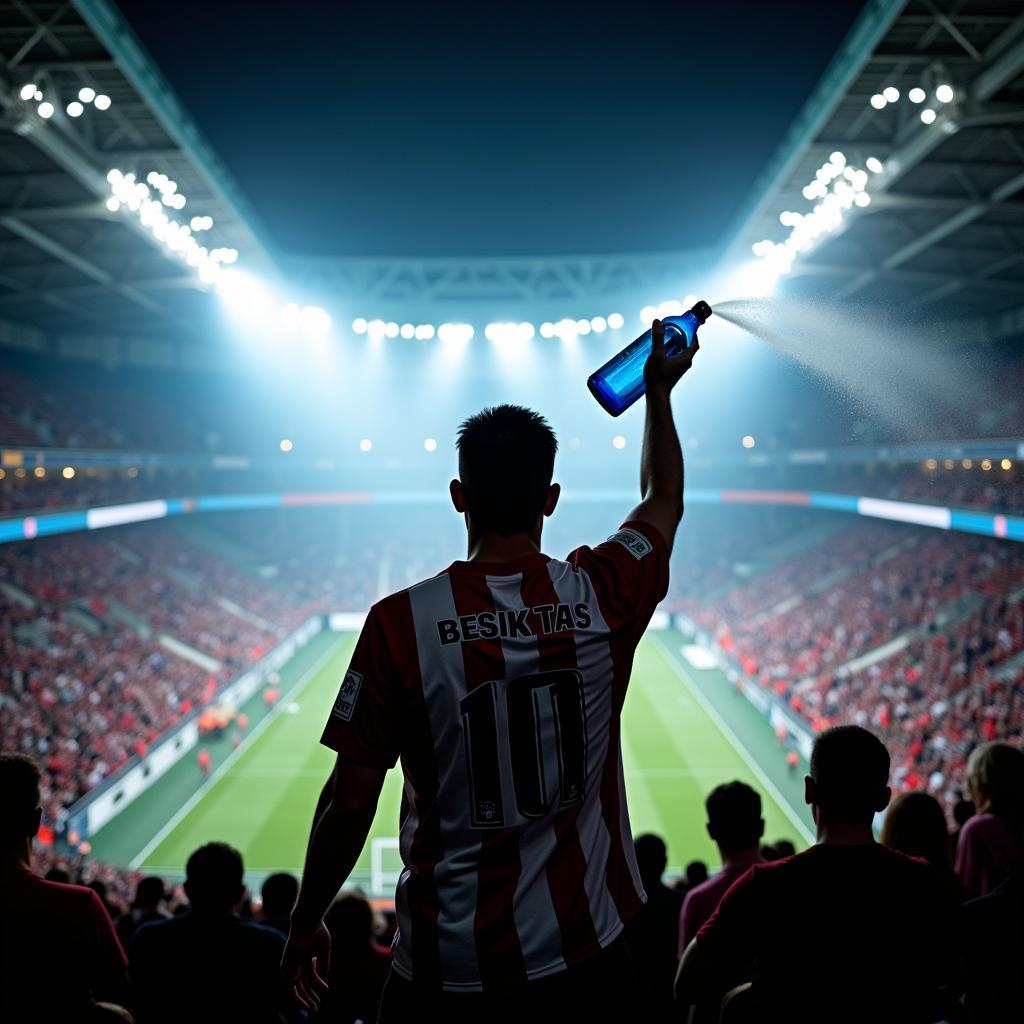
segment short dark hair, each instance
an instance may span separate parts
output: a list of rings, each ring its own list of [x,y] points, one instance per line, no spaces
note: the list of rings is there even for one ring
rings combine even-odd
[[[191,906],[199,910],[228,910],[238,902],[242,893],[244,869],[241,853],[228,844],[221,842],[212,842],[200,847],[191,854],[186,864],[186,890]]]
[[[825,730],[815,740],[810,761],[810,775],[815,784],[817,805],[826,818],[851,823],[870,821],[878,806],[888,782],[891,759],[884,744],[868,730],[852,725],[841,725]]]
[[[288,872],[276,872],[267,876],[261,887],[261,897],[264,914],[285,916],[291,913],[295,905],[299,889],[299,882],[295,875]]]
[[[34,833],[35,813],[40,804],[40,792],[41,772],[35,761],[23,754],[0,754],[0,848],[6,849],[11,848]]]
[[[667,864],[667,847],[663,840],[656,835],[648,833],[638,836],[634,841],[634,850],[641,879],[645,886],[652,886],[661,879]]]
[[[521,406],[505,404],[485,409],[467,419],[460,425],[457,440],[460,478],[465,491],[467,510],[476,528],[482,532],[495,532],[504,536],[531,530],[542,513],[554,471],[554,461],[558,446],[556,437],[547,421],[539,414]]]
[[[748,849],[757,845],[762,835],[761,817],[762,805],[760,796],[751,786],[739,781],[732,781],[715,787],[705,801],[709,831],[723,853],[733,853]]]

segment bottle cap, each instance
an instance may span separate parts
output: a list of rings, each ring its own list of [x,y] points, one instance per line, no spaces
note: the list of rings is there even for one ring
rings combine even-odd
[[[690,310],[697,318],[701,324],[705,323],[708,318],[712,313],[712,309],[707,302],[703,300],[698,300]]]

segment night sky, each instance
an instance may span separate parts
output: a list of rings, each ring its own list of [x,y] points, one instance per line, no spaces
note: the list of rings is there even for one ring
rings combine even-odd
[[[118,5],[261,216],[269,243],[284,251],[314,254],[407,256],[625,252],[710,245],[722,243],[742,202],[861,9],[864,0],[763,0],[702,3],[637,0],[616,3],[392,2],[253,2],[117,0]]]

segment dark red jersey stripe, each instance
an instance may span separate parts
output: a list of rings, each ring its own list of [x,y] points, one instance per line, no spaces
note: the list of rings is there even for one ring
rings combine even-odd
[[[439,790],[439,774],[429,719],[425,705],[417,651],[414,640],[410,648],[410,638],[416,637],[410,597],[405,593],[400,600],[389,601],[386,606],[388,614],[381,614],[381,625],[391,652],[408,652],[412,655],[399,667],[408,702],[409,721],[415,724],[408,730],[412,742],[404,754],[408,775],[417,780],[419,788],[412,796],[418,822],[410,847],[409,863],[412,870],[406,893],[412,924],[412,934],[408,939],[418,983],[441,988],[441,970],[438,921],[440,903],[434,873],[436,865],[444,858],[444,848],[441,829],[441,810],[437,798]]]

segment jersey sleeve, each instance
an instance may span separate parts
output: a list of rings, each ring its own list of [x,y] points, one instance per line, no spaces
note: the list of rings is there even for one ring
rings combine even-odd
[[[669,573],[667,545],[656,527],[640,521],[631,521],[622,525],[618,531],[597,547],[580,547],[568,555],[568,561],[588,574],[595,588],[604,618],[611,630],[631,627],[637,640],[646,627],[657,605],[667,593]]]
[[[387,769],[394,766],[400,754],[400,685],[378,612],[374,607],[365,622],[321,738],[321,743],[355,763]]]

